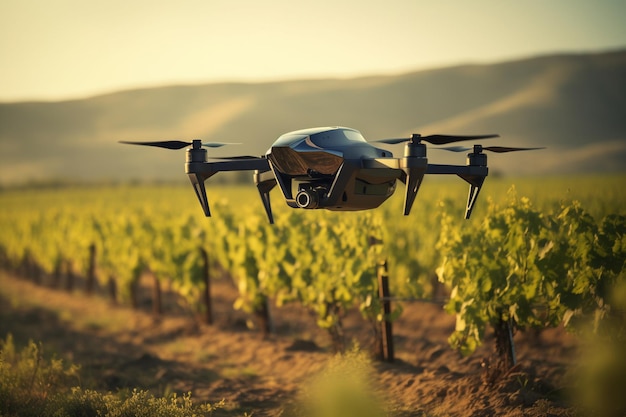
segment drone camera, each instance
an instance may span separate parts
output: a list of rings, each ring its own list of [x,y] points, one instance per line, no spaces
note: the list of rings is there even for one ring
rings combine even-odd
[[[319,198],[318,194],[315,190],[310,189],[306,190],[300,190],[296,196],[296,202],[298,207],[308,209],[313,209],[318,207],[319,202]]]

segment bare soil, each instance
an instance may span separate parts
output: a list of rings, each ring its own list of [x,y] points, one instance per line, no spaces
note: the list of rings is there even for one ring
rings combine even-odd
[[[173,392],[191,392],[196,401],[213,403],[225,399],[225,415],[275,416],[288,414],[295,408],[312,375],[320,371],[334,354],[330,339],[325,331],[318,329],[312,314],[297,306],[271,307],[273,333],[265,339],[258,330],[248,328],[249,316],[232,308],[237,291],[228,279],[217,279],[212,286],[215,324],[205,325],[169,293],[164,296],[164,313],[157,318],[150,312],[150,288],[143,287],[138,310],[111,304],[106,298],[104,289],[99,289],[100,295],[86,296],[78,283],[73,293],[28,281],[0,271],[0,338],[12,333],[18,346],[30,340],[41,341],[45,349],[81,366],[82,385],[108,391],[135,387],[161,394]],[[403,313],[393,326],[396,357],[395,363],[374,362],[374,385],[390,416],[570,416],[578,414],[569,402],[568,389],[572,384],[567,372],[577,359],[577,339],[559,328],[535,333],[517,333],[515,337],[518,365],[505,375],[490,383],[489,364],[494,342],[489,337],[473,356],[463,357],[449,347],[447,341],[456,321],[437,304],[405,303]],[[347,312],[344,321],[347,340],[357,342],[363,351],[370,351],[373,342],[371,326],[355,312]]]

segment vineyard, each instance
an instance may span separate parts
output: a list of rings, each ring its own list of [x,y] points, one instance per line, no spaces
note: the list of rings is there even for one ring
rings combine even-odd
[[[272,333],[270,310],[276,315],[292,304],[308,309],[316,325],[327,331],[333,351],[345,351],[349,341],[343,322],[348,311],[358,311],[365,326],[379,329],[384,322],[392,322],[402,316],[402,306],[412,302],[435,303],[456,317],[456,328],[449,338],[450,346],[469,356],[483,343],[489,328],[495,335],[497,357],[488,372],[488,380],[496,380],[517,364],[513,335],[518,332],[563,326],[581,334],[588,331],[615,344],[624,340],[624,269],[626,258],[626,196],[622,190],[625,178],[618,176],[537,180],[488,179],[470,221],[463,220],[466,190],[461,181],[442,179],[424,182],[410,216],[402,216],[402,197],[399,193],[377,210],[339,213],[322,210],[293,210],[280,203],[278,193],[274,194],[275,225],[269,225],[254,186],[210,186],[207,190],[212,207],[212,218],[204,218],[190,186],[112,186],[9,190],[0,191],[0,262],[3,269],[38,282],[71,291],[77,278],[85,280],[87,293],[105,288],[112,302],[137,306],[137,286],[141,278],[150,275],[154,285],[153,315],[168,315],[167,306],[161,305],[161,289],[175,293],[187,311],[211,324],[211,279],[231,279],[238,292],[233,308],[249,314],[249,324],[265,334]],[[392,311],[385,312],[386,299],[378,294],[380,274],[388,276]]]

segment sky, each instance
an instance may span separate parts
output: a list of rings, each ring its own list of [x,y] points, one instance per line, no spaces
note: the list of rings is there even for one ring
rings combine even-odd
[[[606,51],[626,48],[626,0],[475,0],[471,1],[397,0],[169,0],[0,0],[0,102],[31,100],[60,100],[86,97],[124,89],[165,85],[231,81],[254,82],[293,79],[393,74],[467,63],[490,63],[552,53]]]

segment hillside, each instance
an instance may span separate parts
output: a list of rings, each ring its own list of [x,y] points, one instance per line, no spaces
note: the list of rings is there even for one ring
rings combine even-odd
[[[305,80],[265,83],[229,83],[165,87],[125,91],[73,101],[0,103],[0,182],[4,184],[46,179],[107,180],[142,179],[185,180],[183,173],[184,153],[119,145],[118,140],[153,140],[202,138],[207,140],[242,142],[244,146],[220,149],[213,155],[263,154],[276,137],[287,131],[321,125],[342,125],[359,129],[369,140],[408,134],[412,132],[461,134],[498,133],[502,136],[496,143],[507,146],[548,146],[544,151],[489,156],[492,170],[512,174],[623,172],[626,165],[626,50],[596,54],[547,56],[488,65],[466,65],[391,76],[378,76],[348,79]],[[464,155],[433,151],[429,155],[431,162],[464,163]],[[403,149],[395,144],[389,149],[400,154]]]

